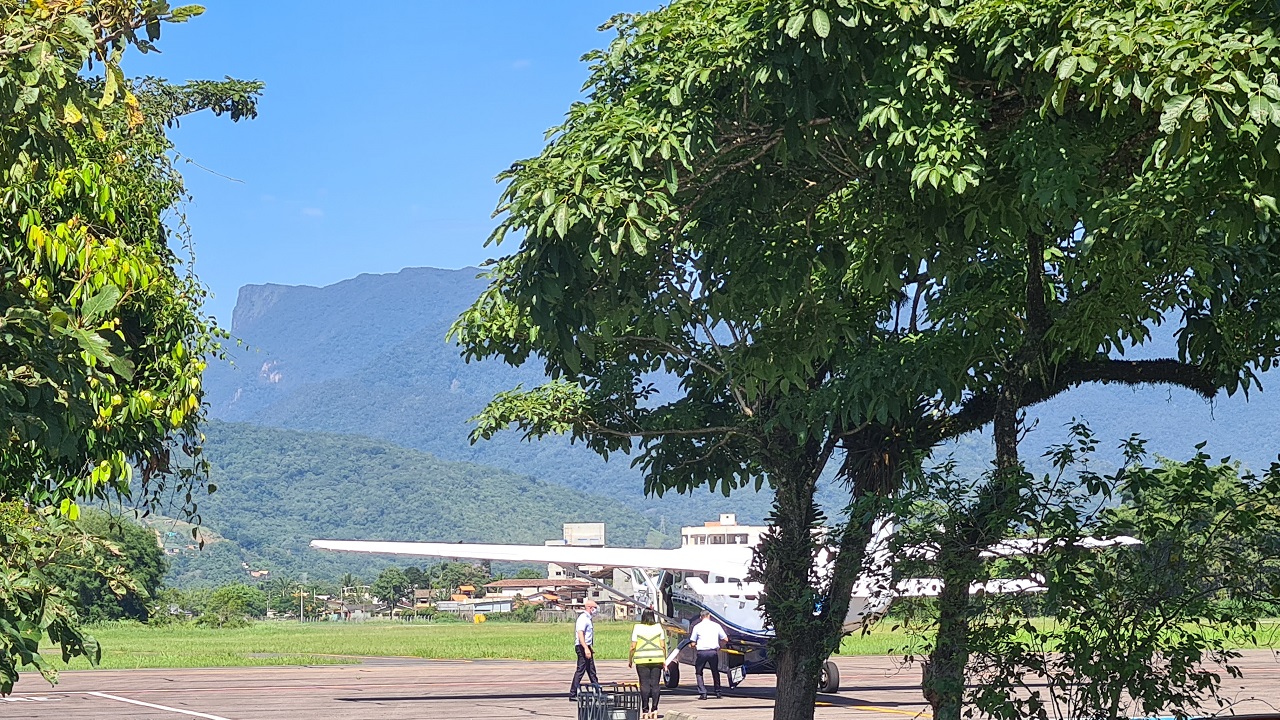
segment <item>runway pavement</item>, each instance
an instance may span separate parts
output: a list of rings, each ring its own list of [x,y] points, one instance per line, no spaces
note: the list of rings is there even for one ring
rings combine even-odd
[[[35,675],[25,675],[14,695],[0,700],[0,720],[181,720],[188,717],[209,720],[447,720],[507,720],[513,718],[576,719],[576,706],[567,700],[567,682],[573,671],[571,663],[504,661],[427,661],[410,658],[366,658],[358,664],[302,667],[67,672],[53,689]],[[820,696],[817,719],[899,720],[905,717],[929,717],[920,697],[918,667],[902,667],[891,657],[837,658],[842,678],[842,693]],[[663,692],[661,711],[682,711],[700,719],[749,720],[770,718],[772,711],[773,677],[751,677],[721,700],[699,701],[692,687]],[[1225,695],[1240,702],[1232,708],[1236,714],[1275,714],[1280,706],[1280,663],[1271,651],[1250,652],[1242,662],[1245,678],[1228,681]],[[634,674],[621,662],[601,662],[601,681],[634,681]]]

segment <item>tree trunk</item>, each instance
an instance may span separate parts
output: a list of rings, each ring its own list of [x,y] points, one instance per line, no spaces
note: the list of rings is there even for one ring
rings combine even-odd
[[[1018,447],[1020,423],[1018,413],[1050,320],[1045,307],[1043,281],[1043,237],[1028,235],[1026,275],[1026,340],[1012,359],[999,387],[993,415],[994,471],[986,485],[981,489],[971,511],[946,524],[936,560],[943,586],[938,599],[939,618],[934,648],[922,672],[922,693],[931,706],[935,720],[960,720],[964,706],[966,671],[971,652],[970,635],[975,606],[969,592],[970,584],[980,579],[982,568],[981,551],[988,545],[1004,538],[1022,503],[1025,476],[1020,461]]]
[[[851,511],[844,526],[822,543],[817,532],[823,516],[814,501],[815,484],[829,453],[814,450],[794,452],[797,462],[778,464],[770,470],[776,488],[771,530],[764,539],[756,557],[756,571],[765,588],[761,604],[776,634],[771,648],[777,668],[774,720],[812,720],[822,666],[840,644],[853,585],[859,577],[879,505],[873,501],[897,488],[899,451],[884,443],[885,435],[877,435],[872,447],[849,477],[853,485]],[[812,580],[817,559],[822,549],[832,553],[829,583],[826,588],[815,588]],[[873,500],[871,506],[860,502],[865,499]],[[824,547],[835,540],[834,547]]]
[[[822,665],[826,658],[812,646],[807,647],[788,644],[779,646],[774,657],[777,667],[774,720],[813,720],[814,716],[818,682]]]
[[[971,612],[970,584],[977,574],[979,560],[976,549],[967,546],[963,538],[944,538],[940,546],[937,561],[944,584],[938,599],[939,620],[934,649],[923,668],[922,687],[924,696],[931,706],[935,720],[959,720],[963,709],[967,665],[970,651],[969,640]]]
[[[772,474],[776,488],[771,529],[762,541],[757,558],[757,567],[764,589],[761,604],[776,634],[771,648],[777,668],[774,720],[812,720],[821,665],[826,658],[818,640],[820,622],[815,612],[818,596],[810,581],[818,548],[815,532],[821,516],[814,502],[815,477],[808,474],[791,474],[784,478],[776,471]]]

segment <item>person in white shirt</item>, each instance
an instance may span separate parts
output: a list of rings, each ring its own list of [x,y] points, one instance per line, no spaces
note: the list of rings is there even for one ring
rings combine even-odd
[[[592,684],[599,684],[594,659],[593,641],[594,637],[593,617],[597,611],[598,606],[595,600],[587,599],[584,604],[584,610],[579,616],[575,625],[575,652],[577,659],[577,666],[570,685],[569,697],[570,701],[576,701],[580,683],[585,673]]]
[[[723,627],[712,618],[710,611],[702,610],[701,621],[694,626],[689,639],[695,646],[696,654],[695,667],[697,686],[700,700],[708,699],[703,672],[709,666],[713,679],[716,698],[721,698],[721,683],[719,675],[719,652],[728,639]]]

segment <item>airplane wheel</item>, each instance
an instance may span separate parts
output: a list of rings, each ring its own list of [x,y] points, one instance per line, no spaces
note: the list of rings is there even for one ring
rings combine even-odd
[[[678,663],[673,663],[664,671],[664,683],[666,688],[671,689],[675,689],[679,686],[680,678],[680,671]]]
[[[830,660],[824,663],[820,676],[818,688],[820,692],[827,693],[835,693],[839,691],[840,687],[840,681],[839,670],[835,663]]]

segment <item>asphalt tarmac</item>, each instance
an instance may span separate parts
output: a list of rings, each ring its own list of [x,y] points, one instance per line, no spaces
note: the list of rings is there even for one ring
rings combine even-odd
[[[52,689],[36,675],[25,675],[16,694],[0,700],[0,720],[182,720],[189,717],[210,720],[507,720],[513,718],[576,719],[576,706],[567,700],[567,684],[573,670],[572,663],[504,661],[427,661],[411,658],[362,658],[358,664],[300,667],[66,672]],[[841,671],[842,692],[821,696],[815,715],[819,719],[899,720],[905,717],[929,717],[919,693],[919,667],[904,667],[891,657],[836,658]],[[661,712],[683,712],[701,719],[764,720],[772,715],[773,677],[752,677],[719,700],[698,701],[688,667],[683,688],[662,693]],[[1235,702],[1231,710],[1237,714],[1280,718],[1280,662],[1272,651],[1254,651],[1240,662],[1245,677],[1226,681],[1224,694]],[[621,662],[600,662],[600,680],[633,682],[636,676]]]

